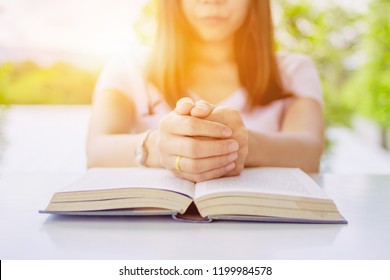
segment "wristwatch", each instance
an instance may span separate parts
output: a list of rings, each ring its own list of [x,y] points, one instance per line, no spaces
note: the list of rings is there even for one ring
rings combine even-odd
[[[135,160],[138,166],[144,167],[148,167],[146,165],[146,163],[148,155],[148,150],[146,144],[146,142],[151,132],[151,130],[147,130],[144,135],[144,137],[140,145],[136,148],[135,153]]]

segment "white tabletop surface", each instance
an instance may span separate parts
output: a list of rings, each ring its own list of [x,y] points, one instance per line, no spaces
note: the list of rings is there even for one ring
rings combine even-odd
[[[77,178],[81,173],[29,172],[1,172],[0,180],[0,259],[390,259],[390,175],[334,175],[314,176],[335,201],[340,211],[350,223],[346,225],[275,224],[267,223],[217,222],[207,224],[194,224],[175,221],[167,217],[160,218],[114,217],[64,217],[39,214],[38,210],[45,208],[52,194],[57,190]]]

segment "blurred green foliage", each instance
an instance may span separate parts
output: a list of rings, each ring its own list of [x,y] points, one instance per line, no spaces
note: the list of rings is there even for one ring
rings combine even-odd
[[[364,30],[362,23],[364,19],[363,15],[357,13],[350,9],[346,10],[340,6],[333,3],[319,3],[316,1],[310,1],[276,0],[274,4],[277,43],[280,50],[286,50],[292,52],[301,52],[310,55],[316,63],[322,82],[323,93],[325,105],[324,110],[325,118],[327,125],[335,125],[339,124],[348,126],[353,109],[348,103],[343,96],[342,87],[352,76],[354,72],[350,68],[355,55],[359,51],[361,38]]]
[[[4,151],[3,146],[4,146],[5,140],[3,136],[3,130],[2,132],[5,115],[6,107],[4,98],[5,94],[5,86],[9,83],[11,64],[9,63],[6,64],[0,65],[0,158],[1,160],[3,149]]]
[[[10,79],[10,75],[12,64],[10,63],[4,63],[6,64],[0,65],[0,104],[5,104],[5,96],[6,92],[5,91],[6,87],[9,83]]]
[[[340,124],[348,125],[352,114],[358,114],[363,115],[374,121],[383,128],[390,128],[390,0],[370,0],[367,12],[356,13],[351,9],[330,3],[324,7],[318,7],[318,2],[310,1],[276,0],[275,5],[276,11],[280,13],[276,32],[280,49],[302,52],[311,55],[316,62],[322,79],[325,104],[325,118],[328,125]]]
[[[59,62],[48,67],[42,67],[32,62],[27,61],[22,63],[7,63],[0,66],[0,97],[1,104],[90,104],[95,83],[97,77],[97,73],[92,72],[61,62]]]
[[[384,129],[390,127],[390,1],[386,0],[372,0],[370,3],[367,18],[367,32],[364,34],[362,42],[362,54],[365,60],[359,68],[354,74],[352,78],[347,81],[344,88],[345,100],[344,102],[361,114],[373,120]]]
[[[134,24],[133,28],[139,41],[141,44],[151,46],[157,29],[156,28],[157,5],[156,0],[150,0],[145,3],[142,9],[141,14],[137,19]]]

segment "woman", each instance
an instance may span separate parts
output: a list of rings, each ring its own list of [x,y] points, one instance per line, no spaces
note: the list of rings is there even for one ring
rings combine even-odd
[[[298,167],[308,172],[318,171],[323,145],[323,135],[322,104],[320,82],[313,63],[306,56],[294,54],[275,54],[274,49],[272,21],[269,0],[254,1],[250,0],[168,0],[158,1],[159,9],[158,30],[155,45],[148,57],[147,63],[140,62],[139,58],[117,60],[107,66],[100,77],[96,88],[87,146],[88,166],[134,166],[163,167],[172,171],[176,176],[197,182],[225,176],[238,175],[245,166],[271,166]]]

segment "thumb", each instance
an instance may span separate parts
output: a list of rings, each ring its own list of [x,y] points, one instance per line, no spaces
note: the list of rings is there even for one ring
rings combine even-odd
[[[213,110],[214,110],[215,106],[204,100],[201,100],[196,102],[194,107],[191,110],[191,116],[201,118],[205,118],[209,116]]]
[[[184,97],[177,101],[175,110],[177,114],[182,115],[190,115],[191,110],[193,109],[195,105],[193,100],[192,99],[188,97]]]

